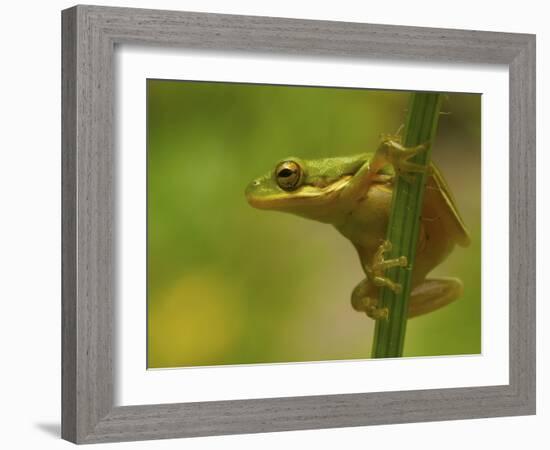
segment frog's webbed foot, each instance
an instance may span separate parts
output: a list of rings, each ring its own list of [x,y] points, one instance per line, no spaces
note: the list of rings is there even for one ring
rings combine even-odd
[[[400,134],[382,134],[380,137],[380,143],[373,156],[360,167],[347,184],[340,194],[340,199],[353,199],[361,201],[373,182],[383,180],[386,182],[388,177],[395,179],[400,176],[409,182],[413,182],[415,178],[414,174],[430,171],[430,166],[426,166],[412,162],[411,159],[416,155],[428,149],[427,143],[412,147],[405,147],[402,143]],[[382,168],[390,164],[393,168],[396,176],[392,177],[386,173],[382,172]]]
[[[400,136],[384,135],[381,138],[381,143],[378,150],[381,157],[388,163],[392,165],[397,175],[400,176],[409,182],[414,181],[414,176],[411,174],[426,172],[427,167],[423,165],[411,162],[410,159],[422,152],[427,150],[427,145],[423,144],[412,147],[406,147],[402,145]]]
[[[382,287],[386,287],[396,293],[400,293],[402,288],[400,284],[396,283],[384,276],[384,270],[394,267],[406,267],[408,263],[407,258],[404,256],[388,260],[384,259],[384,254],[392,249],[392,244],[388,241],[383,241],[374,256],[371,267],[367,267],[366,270],[368,276],[376,286]]]
[[[378,307],[378,299],[374,296],[376,295],[371,288],[372,285],[368,279],[365,279],[359,283],[353,291],[351,299],[353,308],[357,311],[361,312],[365,312],[367,316],[375,320],[383,319],[387,319],[389,312],[388,308],[382,308]]]
[[[384,276],[384,271],[389,268],[396,267],[406,267],[408,263],[406,256],[385,260],[383,255],[392,249],[390,241],[384,241],[380,246],[374,256],[370,267],[365,267],[367,278],[360,283],[354,290],[352,294],[352,305],[356,311],[364,311],[370,317],[376,320],[381,319],[387,319],[389,312],[388,308],[382,308],[378,307],[378,291],[377,287],[386,287],[396,293],[401,292],[402,286],[399,284]]]

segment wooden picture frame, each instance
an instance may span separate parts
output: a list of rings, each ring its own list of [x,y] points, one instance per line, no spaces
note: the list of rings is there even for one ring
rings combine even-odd
[[[77,443],[87,443],[247,433],[535,414],[535,35],[227,15],[89,6],[76,6],[62,12],[62,208],[62,438]],[[113,381],[114,259],[114,216],[113,57],[115,45],[128,43],[199,49],[233,50],[304,55],[506,65],[509,70],[510,181],[509,384],[495,386],[188,403],[114,407]]]

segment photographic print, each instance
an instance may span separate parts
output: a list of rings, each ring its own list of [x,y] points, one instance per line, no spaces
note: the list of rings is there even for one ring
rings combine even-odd
[[[297,86],[149,79],[147,85],[147,356],[149,369],[184,367],[347,360],[386,357],[419,357],[481,354],[481,95],[473,93],[430,93],[351,88]]]

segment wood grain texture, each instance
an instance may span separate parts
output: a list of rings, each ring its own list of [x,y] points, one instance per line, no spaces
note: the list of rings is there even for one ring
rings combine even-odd
[[[76,16],[74,8],[62,15],[62,35],[64,36],[62,44],[62,174],[62,369],[62,435],[67,439],[74,441],[76,437],[76,355],[77,338],[76,331],[76,271],[77,267],[76,246],[76,111]]]
[[[85,6],[77,6],[62,13],[62,103],[62,175],[63,234],[62,329],[62,437],[73,442],[84,443],[291,430],[531,414],[535,413],[535,39],[533,35],[320,21]],[[510,70],[510,384],[502,386],[231,401],[113,407],[113,331],[115,271],[114,234],[116,195],[113,178],[115,157],[113,116],[113,56],[115,44],[142,44],[206,50],[295,54],[300,57],[373,58],[416,61],[506,64]]]

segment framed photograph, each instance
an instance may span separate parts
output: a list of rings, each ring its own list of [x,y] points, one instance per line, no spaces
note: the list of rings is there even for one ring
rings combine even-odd
[[[535,414],[535,39],[534,35],[88,6],[76,6],[62,12],[63,156],[62,437],[77,444]]]

